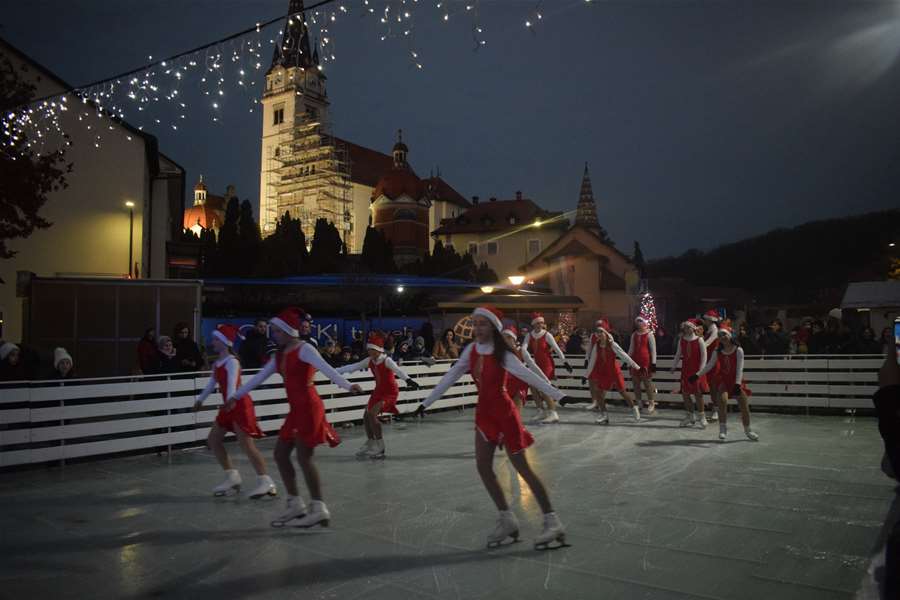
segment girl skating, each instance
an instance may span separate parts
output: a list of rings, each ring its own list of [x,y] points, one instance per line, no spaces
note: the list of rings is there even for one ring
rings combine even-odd
[[[248,495],[254,499],[277,495],[275,484],[267,473],[265,462],[254,441],[264,435],[258,425],[251,397],[247,394],[234,394],[241,381],[241,366],[239,360],[231,353],[235,342],[240,336],[239,331],[235,326],[224,324],[213,331],[211,344],[218,356],[213,366],[213,371],[207,384],[194,403],[194,412],[198,411],[208,396],[218,387],[223,399],[223,405],[220,409],[207,439],[208,444],[225,472],[225,480],[213,489],[214,496],[223,496],[240,491],[242,480],[240,473],[233,465],[224,444],[225,435],[230,431],[235,434],[241,447],[257,474],[257,483]]]
[[[356,454],[357,457],[384,458],[385,447],[382,435],[382,427],[378,417],[382,413],[398,414],[397,401],[399,394],[399,387],[396,381],[397,377],[403,379],[409,389],[415,390],[419,388],[418,384],[407,374],[384,352],[384,336],[378,334],[371,334],[367,344],[368,356],[359,362],[341,367],[336,370],[339,374],[348,374],[369,369],[375,379],[376,384],[363,415],[367,441]]]
[[[555,367],[552,355],[553,351],[563,361],[565,367],[570,374],[573,370],[552,334],[547,331],[544,316],[539,313],[532,313],[532,329],[525,337],[522,344],[523,349],[530,354],[548,381],[555,381]],[[538,406],[538,412],[532,421],[534,423],[549,424],[558,423],[559,419],[556,409],[556,402],[552,397],[544,395],[537,389],[532,389],[533,395]]]
[[[502,332],[520,360],[528,366],[533,372],[546,380],[546,378],[525,348],[518,345],[518,331],[514,325],[509,325],[504,328]],[[528,384],[515,376],[509,374],[507,382],[507,391],[517,407],[521,410],[525,403],[529,389]]]
[[[682,333],[672,365],[672,373],[676,369],[680,359],[681,363],[681,374],[680,383],[686,415],[680,424],[681,427],[690,427],[699,421],[700,428],[705,428],[708,424],[704,409],[703,396],[709,389],[705,376],[692,377],[700,372],[706,365],[707,360],[706,347],[703,339],[699,337],[698,330],[702,333],[702,326],[698,320],[692,319],[682,323]],[[696,416],[692,402],[696,404],[697,410]]]
[[[319,473],[313,462],[314,448],[327,442],[332,448],[341,442],[325,416],[324,406],[313,384],[316,371],[321,371],[334,383],[345,390],[361,393],[360,386],[349,382],[326,363],[314,346],[300,340],[300,328],[305,316],[304,310],[292,307],[284,310],[271,320],[272,336],[279,350],[254,377],[236,392],[236,398],[245,395],[262,383],[277,370],[282,376],[289,405],[289,412],[280,431],[274,454],[288,496],[286,511],[271,522],[273,527],[280,527],[293,521],[294,526],[308,528],[316,525],[329,526],[330,514],[322,499]],[[311,499],[310,507],[308,511],[299,494],[291,455],[296,447],[298,459]]]
[[[751,441],[756,441],[760,438],[750,427],[749,397],[752,393],[743,380],[744,353],[742,348],[734,343],[734,337],[731,328],[724,326],[717,331],[720,345],[707,364],[697,375],[692,376],[695,380],[711,371],[718,366],[718,375],[713,393],[717,399],[719,418],[719,440],[725,442],[727,435],[727,402],[729,397],[737,399],[740,408],[742,422],[745,434]]]
[[[599,407],[600,415],[596,420],[597,424],[609,424],[609,418],[606,409],[606,393],[610,390],[618,390],[628,404],[632,411],[636,422],[641,420],[639,407],[635,404],[633,395],[625,389],[624,379],[616,358],[621,359],[633,369],[639,368],[637,363],[613,340],[609,324],[604,318],[597,322],[599,333],[594,337],[589,352],[586,371],[592,397]]]
[[[488,546],[493,547],[509,539],[518,540],[519,524],[515,515],[510,509],[493,469],[493,457],[498,444],[504,447],[511,463],[531,490],[544,515],[542,532],[535,540],[535,549],[545,549],[565,544],[565,528],[553,510],[546,489],[529,465],[524,450],[533,443],[533,437],[523,426],[518,410],[506,390],[508,374],[520,378],[530,386],[557,400],[564,398],[564,394],[530,371],[516,356],[502,336],[502,312],[492,307],[479,307],[473,313],[475,341],[466,347],[458,360],[415,412],[421,414],[445,393],[459,377],[468,372],[475,381],[478,392],[475,421],[476,425],[475,444],[477,469],[484,485],[500,513],[496,527],[487,537]]]
[[[657,353],[655,336],[646,319],[640,316],[635,319],[636,330],[631,335],[628,354],[637,365],[637,369],[632,368],[630,371],[634,389],[635,401],[638,407],[642,408],[642,386],[646,392],[648,399],[647,414],[653,414],[656,409],[656,389],[653,379],[653,375],[656,370]]]

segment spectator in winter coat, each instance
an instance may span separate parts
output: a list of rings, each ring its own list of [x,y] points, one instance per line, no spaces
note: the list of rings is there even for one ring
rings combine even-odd
[[[31,379],[31,375],[28,371],[21,349],[18,345],[8,342],[2,342],[0,345],[0,381],[21,381]]]
[[[157,357],[157,364],[154,373],[165,374],[176,373],[182,371],[180,359],[175,348],[171,338],[167,336],[159,336],[157,343],[158,350]]]
[[[268,361],[270,353],[276,350],[274,343],[269,341],[268,334],[268,323],[264,320],[260,319],[254,323],[254,327],[247,332],[245,338],[240,344],[238,353],[242,369],[249,369],[260,368]]]
[[[585,354],[584,344],[584,340],[581,333],[583,331],[579,329],[572,333],[564,347],[564,351],[566,355],[572,354],[575,355]]]
[[[786,355],[789,351],[789,340],[783,330],[783,325],[780,319],[774,319],[770,324],[762,340],[763,348],[766,355]]]
[[[399,343],[399,345],[395,351],[393,356],[393,360],[400,365],[403,361],[409,360],[410,352],[410,344],[405,340]]]
[[[758,355],[761,353],[758,345],[751,334],[746,323],[741,323],[737,340],[737,344],[743,349],[745,355]]]
[[[205,360],[203,358],[199,347],[195,341],[190,337],[191,333],[190,329],[187,323],[181,322],[176,325],[174,332],[173,344],[175,352],[178,356],[178,370],[184,372],[189,372],[202,370],[206,368]]]
[[[74,361],[69,353],[63,347],[58,347],[54,349],[53,362],[53,370],[47,378],[55,380],[73,379],[77,377],[74,367]]]
[[[441,339],[435,343],[432,356],[436,359],[457,359],[459,356],[460,348],[454,338],[453,330],[448,328],[444,330]]]
[[[150,374],[155,372],[158,366],[158,355],[156,335],[156,330],[153,328],[147,328],[137,347],[137,353],[138,369],[141,374]]]

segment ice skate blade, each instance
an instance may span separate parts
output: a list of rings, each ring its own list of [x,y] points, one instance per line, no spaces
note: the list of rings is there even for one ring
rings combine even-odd
[[[319,526],[323,528],[328,528],[330,523],[330,519],[324,519],[314,523],[306,525],[295,524],[294,527],[302,529],[310,529],[314,527]]]
[[[384,453],[380,453],[376,455],[371,455],[367,456],[368,459],[373,460],[383,460],[385,459],[385,455]]]
[[[285,521],[279,520],[274,520],[270,522],[270,526],[274,528],[282,528],[288,525],[291,521],[302,518],[306,515],[302,514]]]
[[[229,489],[224,491],[214,491],[213,493],[214,497],[220,498],[221,497],[226,497],[233,496],[239,494],[241,488],[239,484]]]
[[[272,498],[277,497],[277,491],[274,487],[266,492],[261,494],[257,494],[249,495],[250,499],[256,500],[268,497]]]
[[[534,545],[534,549],[540,551],[556,550],[572,546],[565,541],[565,535],[561,535],[549,542],[536,542]]]
[[[516,534],[512,534],[503,540],[497,541],[487,541],[487,548],[492,549],[514,544],[520,541],[518,532],[514,533]]]

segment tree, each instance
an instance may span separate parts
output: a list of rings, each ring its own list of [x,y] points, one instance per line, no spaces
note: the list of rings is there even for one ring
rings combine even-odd
[[[221,275],[218,247],[215,232],[211,229],[203,229],[200,234],[201,252],[201,260],[200,271],[201,277],[213,277]]]
[[[310,251],[308,272],[317,274],[324,273],[334,273],[340,271],[342,252],[345,248],[337,229],[333,223],[324,218],[320,218],[316,220],[314,235]]]
[[[40,215],[40,211],[47,201],[49,194],[67,187],[66,175],[72,172],[72,163],[65,163],[65,147],[71,144],[67,135],[63,135],[64,145],[51,153],[42,153],[32,147],[28,132],[17,131],[16,139],[0,151],[0,259],[10,259],[18,253],[8,248],[7,241],[17,238],[27,238],[37,229],[44,229],[53,225]],[[25,104],[34,97],[35,87],[21,78],[20,74],[6,56],[0,60],[0,105],[4,114]],[[29,67],[23,66],[20,71],[27,72]],[[10,125],[4,118],[4,126]]]
[[[646,264],[639,242],[635,240],[634,244],[634,248],[633,261],[637,269],[638,269],[639,275],[642,279],[646,277]]]
[[[298,275],[302,273],[307,266],[308,256],[305,237],[303,233],[299,219],[293,219],[287,211],[277,223],[275,232],[261,241],[260,258],[256,265],[255,274],[267,277],[280,277]]]
[[[384,235],[373,227],[369,226],[366,230],[361,256],[361,262],[373,273],[387,274],[396,273],[397,269],[394,259],[392,246],[386,239]]]
[[[479,283],[492,284],[498,282],[498,278],[495,272],[488,266],[486,262],[481,262],[475,274],[475,281]]]
[[[254,218],[252,206],[246,198],[240,205],[240,214],[238,226],[238,245],[241,253],[238,262],[240,276],[248,277],[252,275],[260,257],[261,247],[261,236],[259,227]]]
[[[240,274],[241,249],[239,235],[240,205],[237,197],[231,197],[226,208],[225,220],[219,231],[218,240],[218,256],[221,276],[236,276]]]

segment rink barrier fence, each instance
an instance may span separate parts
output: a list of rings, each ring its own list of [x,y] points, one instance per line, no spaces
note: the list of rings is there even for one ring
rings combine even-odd
[[[209,372],[183,374],[49,381],[0,383],[0,468],[146,450],[171,450],[173,446],[202,445],[216,416],[221,397],[217,391],[208,398],[202,410],[192,412],[194,400],[208,382]],[[871,398],[877,388],[877,373],[884,360],[881,356],[808,356],[748,357],[745,361],[745,378],[753,391],[751,403],[755,410],[780,407],[851,410],[871,408]],[[360,421],[374,382],[368,370],[348,376],[363,388],[362,395],[345,392],[318,374],[316,379],[329,421],[336,425]],[[268,434],[276,433],[288,408],[280,374],[275,374],[252,393],[259,425]],[[452,361],[439,361],[431,366],[421,363],[407,363],[402,366],[423,387],[417,391],[407,390],[400,381],[399,411],[403,413],[412,411],[451,366]],[[678,373],[669,373],[672,357],[659,357],[655,379],[659,402],[681,404]],[[475,404],[477,390],[467,374],[432,406],[432,410],[469,407]],[[570,375],[558,360],[556,385],[572,396],[589,400],[590,394],[579,378],[584,374],[584,357],[570,356],[569,361],[575,369]],[[615,400],[620,396],[612,391],[607,397]],[[625,373],[626,386],[632,383]],[[254,371],[246,371],[245,380]]]

